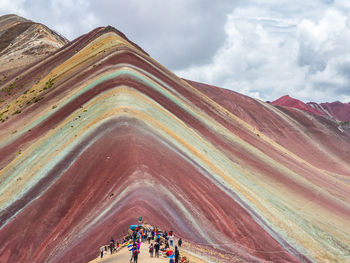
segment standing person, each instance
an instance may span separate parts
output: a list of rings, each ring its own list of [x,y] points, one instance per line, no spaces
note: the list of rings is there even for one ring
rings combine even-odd
[[[169,237],[170,246],[173,246],[173,243],[174,237],[175,236],[171,235]]]
[[[151,237],[152,235],[150,230],[148,230],[147,235],[148,243],[150,244]]]
[[[104,251],[104,247],[103,245],[100,249],[100,257],[103,258]]]
[[[151,246],[150,244],[149,249],[150,257],[153,257],[154,249],[153,243],[151,243]]]
[[[136,246],[134,246],[134,249],[132,253],[133,253],[133,255],[134,263],[137,263],[138,259],[139,250],[138,250]]]
[[[128,251],[131,251],[131,255],[130,262],[131,263],[134,257],[134,252],[133,254],[134,250],[138,249],[136,248],[136,244],[134,244],[130,247],[132,248]],[[129,244],[128,248],[130,246]]]
[[[111,241],[109,247],[111,255],[113,254],[114,247],[114,243],[112,242]]]
[[[155,237],[156,241],[156,242],[160,243],[160,235],[158,235]]]
[[[152,236],[152,240],[154,240],[155,235],[155,231],[153,230],[152,229],[151,236]]]
[[[139,249],[140,251],[141,242],[140,240],[137,244],[138,251]]]
[[[155,257],[159,258],[159,252],[160,246],[158,242],[156,242],[156,244],[154,246],[155,253]]]
[[[176,247],[175,245],[175,253],[174,251],[175,259],[175,263],[178,263],[179,261],[179,255],[180,257],[179,252],[177,245]]]
[[[178,246],[181,247],[182,243],[182,239],[180,238],[178,241]]]
[[[141,242],[141,235],[139,231],[137,233],[137,241],[140,242]]]
[[[118,248],[119,248],[120,244],[121,243],[117,242],[114,247],[114,251],[117,252]]]
[[[142,236],[142,242],[145,242],[146,238],[146,231],[147,230],[143,229]]]

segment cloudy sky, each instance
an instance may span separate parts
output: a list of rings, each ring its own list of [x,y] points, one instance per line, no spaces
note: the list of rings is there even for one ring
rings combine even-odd
[[[350,0],[344,0],[179,0],[20,0],[0,0],[0,15],[14,13],[45,24],[71,40],[89,31],[98,26],[111,25],[122,31],[132,40],[141,46],[153,57],[180,76],[186,78],[219,86],[265,100],[273,100],[283,95],[287,94],[304,101],[314,101],[318,102],[335,101],[350,102]]]

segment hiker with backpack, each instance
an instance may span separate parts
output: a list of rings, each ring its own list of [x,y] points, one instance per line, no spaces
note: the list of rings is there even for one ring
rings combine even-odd
[[[151,243],[151,246],[150,244],[149,249],[150,257],[153,257],[154,249],[153,243]]]
[[[131,251],[131,255],[130,262],[131,263],[134,258],[135,261],[134,256],[134,251],[138,249],[137,248],[135,241],[132,246],[131,244],[127,246],[132,248],[128,250]],[[136,254],[138,254],[137,252]]]
[[[134,249],[132,253],[133,253],[133,255],[134,263],[137,263],[138,259],[138,254],[140,253],[136,246],[134,246]]]

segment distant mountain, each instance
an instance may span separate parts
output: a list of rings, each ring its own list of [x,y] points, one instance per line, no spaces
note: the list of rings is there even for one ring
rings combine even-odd
[[[320,112],[324,113],[324,115],[331,116],[337,120],[342,121],[350,121],[350,102],[348,103],[342,103],[338,101],[336,102],[328,103],[323,103],[317,104],[319,103],[311,102],[307,103],[308,105],[317,110]]]
[[[326,115],[322,112],[318,110],[299,100],[293,98],[288,95],[285,95],[276,100],[270,103],[273,105],[295,108],[312,113],[318,115],[322,116]]]
[[[317,104],[319,103],[311,102],[305,103],[297,99],[293,98],[288,95],[286,95],[270,103],[273,105],[285,107],[295,108],[304,111],[312,113],[316,115],[322,116],[326,116],[335,119],[339,121],[350,121],[350,103],[333,102],[331,103],[323,103]]]
[[[12,14],[10,15],[0,16],[0,85],[13,75],[28,67],[30,65],[51,54],[69,42],[66,39],[44,25],[26,19]]]

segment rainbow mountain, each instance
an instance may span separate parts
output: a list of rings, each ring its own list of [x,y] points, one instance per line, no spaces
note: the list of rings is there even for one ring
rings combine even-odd
[[[228,90],[180,78],[160,64],[118,30],[108,26],[98,28],[70,42],[8,78],[1,86],[0,125],[0,262],[86,262],[96,257],[99,246],[109,241],[109,237],[121,238],[126,228],[141,216],[148,222],[165,229],[173,229],[175,235],[213,251],[222,253],[222,257],[213,259],[211,254],[201,256],[216,262],[350,262],[350,132],[331,119],[293,108],[278,107]]]

